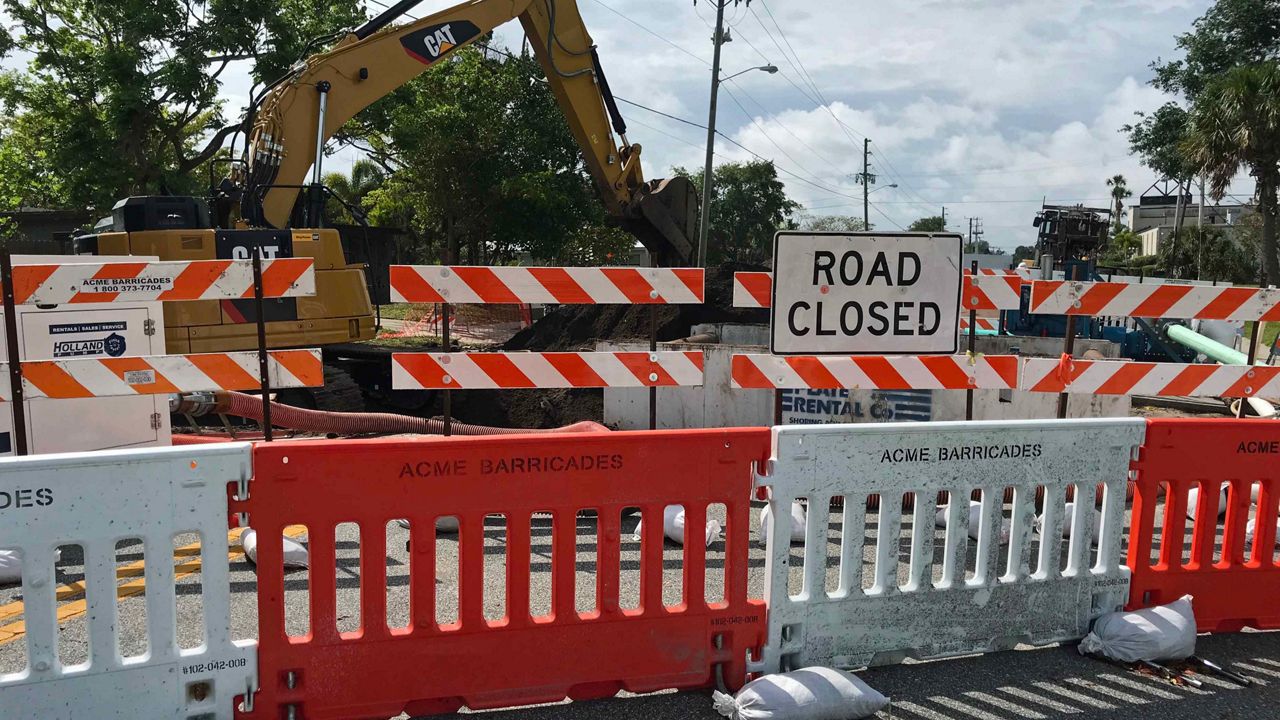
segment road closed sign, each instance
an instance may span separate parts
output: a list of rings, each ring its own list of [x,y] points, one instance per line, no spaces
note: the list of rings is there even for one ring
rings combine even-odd
[[[815,233],[779,232],[775,237],[770,351],[777,355],[866,354],[953,354],[958,349],[958,324],[962,277],[961,268],[962,238],[957,234]]]

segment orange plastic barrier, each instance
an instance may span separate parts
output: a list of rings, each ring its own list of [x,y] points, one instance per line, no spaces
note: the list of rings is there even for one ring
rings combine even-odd
[[[1264,420],[1238,420],[1150,419],[1145,448],[1135,466],[1137,472],[1132,513],[1128,562],[1132,575],[1129,610],[1167,603],[1191,593],[1199,631],[1236,631],[1243,627],[1280,628],[1280,564],[1277,560],[1276,531],[1277,506],[1280,501],[1280,423]],[[1194,521],[1187,516],[1188,492],[1199,487]],[[1228,485],[1225,518],[1219,518],[1220,486]],[[1256,535],[1247,547],[1245,538],[1248,521],[1255,519]],[[1160,529],[1155,527],[1157,505],[1163,504]],[[1192,525],[1189,554],[1184,542],[1188,524]],[[1152,552],[1158,540],[1158,556],[1153,560]],[[1254,491],[1258,502],[1251,507]]]
[[[750,495],[754,468],[769,456],[769,430],[763,428],[587,434],[260,444],[254,447],[254,476],[247,501],[232,501],[232,513],[247,512],[259,538],[279,537],[288,524],[306,524],[310,544],[309,635],[286,636],[281,546],[260,541],[258,563],[260,691],[242,718],[359,718],[451,712],[464,705],[474,709],[611,696],[621,689],[638,692],[710,685],[718,673],[733,688],[745,681],[748,650],[757,654],[765,635],[765,605],[747,596]],[[706,549],[700,541],[683,545],[683,603],[663,605],[663,512],[670,503],[686,507],[687,537],[703,538],[708,505],[723,504],[727,521],[724,554],[723,602],[705,601]],[[360,533],[360,630],[342,633],[337,630],[334,527],[343,522],[357,522]],[[407,628],[387,628],[386,524],[397,517],[410,520],[409,606]],[[451,516],[459,520],[457,623],[437,623],[436,518]],[[492,621],[484,616],[484,520],[502,514],[506,524],[505,617]],[[535,513],[551,514],[550,615],[530,616],[531,521]],[[639,507],[644,516],[637,608],[620,607],[622,511]],[[583,510],[596,511],[595,611],[577,611],[574,586],[580,577],[575,517]]]

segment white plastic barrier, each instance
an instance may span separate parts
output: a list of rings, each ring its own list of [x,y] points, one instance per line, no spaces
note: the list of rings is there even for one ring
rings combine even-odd
[[[256,641],[231,641],[228,539],[228,484],[249,480],[251,468],[249,443],[212,446],[66,454],[0,459],[0,492],[13,499],[0,513],[0,548],[17,548],[21,552],[27,668],[0,677],[0,717],[47,720],[88,717],[136,720],[143,718],[232,719],[235,697],[257,688]],[[59,662],[54,549],[70,543],[83,547],[88,648],[86,663],[68,666]],[[144,542],[147,652],[125,659],[119,651],[116,552],[117,541],[139,537]],[[176,634],[174,535],[199,532],[202,552],[203,645],[180,650]]]
[[[748,666],[753,671],[774,672],[814,665],[850,668],[1011,648],[1018,643],[1041,644],[1082,638],[1092,617],[1124,606],[1130,578],[1119,548],[1130,459],[1145,436],[1143,419],[1091,420],[794,426],[775,427],[768,475],[757,477],[757,487],[767,487],[776,525],[767,549],[765,594],[768,605],[768,634],[761,660]],[[1091,558],[1095,513],[1075,513],[1064,568],[1060,562],[1064,497],[1072,484],[1077,498],[1094,496],[1097,483],[1105,486],[1100,548]],[[790,506],[798,497],[808,500],[801,592],[789,593]],[[844,498],[837,589],[828,593],[828,527],[828,508],[833,497]],[[947,504],[948,517],[939,578],[935,578],[934,516],[939,491],[961,501]],[[973,570],[967,574],[969,501],[973,490],[982,490],[982,511]],[[904,579],[898,571],[905,493],[914,494],[909,543],[910,561]],[[1032,572],[1032,547],[1037,487],[1045,488],[1046,524]],[[875,537],[867,540],[866,498],[877,494],[882,497]],[[1013,488],[1010,540],[1002,545],[999,531],[1006,489]],[[864,543],[874,552],[874,582],[864,590]]]

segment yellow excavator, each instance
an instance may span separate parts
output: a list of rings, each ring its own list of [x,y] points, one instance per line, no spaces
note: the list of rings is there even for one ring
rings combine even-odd
[[[269,347],[321,347],[325,352],[328,379],[351,384],[341,363],[352,355],[350,343],[375,337],[375,323],[363,265],[348,263],[337,230],[323,227],[322,210],[328,191],[320,185],[324,142],[360,111],[508,20],[519,19],[595,182],[610,218],[637,237],[660,265],[685,265],[694,256],[698,205],[694,186],[685,178],[645,181],[640,162],[641,146],[628,141],[625,124],[603,72],[595,46],[573,0],[471,0],[411,22],[395,24],[421,0],[403,0],[339,39],[331,49],[307,57],[252,100],[245,123],[250,128],[245,153],[214,192],[212,214],[204,202],[190,197],[150,196],[122,199],[92,233],[75,238],[76,252],[104,255],[150,255],[165,260],[250,258],[255,247],[266,257],[314,257],[317,291],[314,297],[268,301],[263,309]],[[168,353],[219,352],[257,347],[253,301],[199,301],[164,305]],[[382,384],[381,371],[369,376],[369,353],[354,352],[366,367],[358,374],[365,383]]]

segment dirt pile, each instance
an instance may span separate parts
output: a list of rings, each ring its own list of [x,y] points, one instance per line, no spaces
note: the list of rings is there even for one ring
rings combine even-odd
[[[650,323],[650,306],[606,305],[586,305],[582,306],[561,306],[518,333],[502,346],[504,350],[524,350],[547,351],[591,349],[596,340],[648,339]],[[691,326],[703,323],[768,323],[768,310],[757,308],[734,308],[732,304],[733,274],[737,272],[770,270],[765,266],[741,263],[726,263],[707,270],[705,282],[706,302],[701,305],[658,305],[657,320],[657,336],[659,341],[670,341],[688,337]]]

